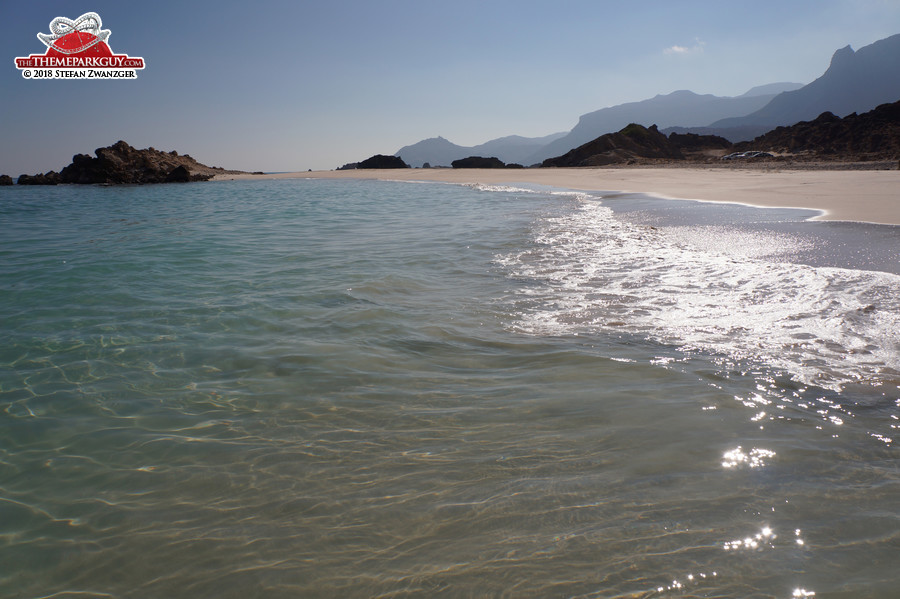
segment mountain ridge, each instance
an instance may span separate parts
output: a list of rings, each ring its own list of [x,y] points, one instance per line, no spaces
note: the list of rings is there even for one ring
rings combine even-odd
[[[900,33],[862,47],[854,52],[850,45],[839,49],[833,54],[828,68],[820,77],[800,89],[781,93],[759,110],[741,117],[733,117],[712,122],[708,127],[717,129],[741,126],[760,126],[769,129],[779,126],[786,126],[802,121],[812,120],[825,111],[840,116],[869,111],[882,104],[894,102],[900,98]]]

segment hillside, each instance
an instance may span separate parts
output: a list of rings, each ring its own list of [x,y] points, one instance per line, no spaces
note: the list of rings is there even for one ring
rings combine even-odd
[[[670,159],[683,160],[685,157],[681,150],[664,135],[660,133],[655,125],[648,128],[641,125],[632,123],[615,133],[605,134],[558,157],[545,159],[542,163],[542,167],[573,167],[600,166],[612,164],[633,163],[640,159]]]
[[[854,112],[842,119],[829,112],[825,112],[812,121],[803,121],[788,127],[779,127],[749,142],[735,145],[734,150],[764,150],[775,153],[786,153],[820,159],[836,159],[853,161],[900,160],[900,101],[889,104],[884,104],[871,111],[858,115]]]

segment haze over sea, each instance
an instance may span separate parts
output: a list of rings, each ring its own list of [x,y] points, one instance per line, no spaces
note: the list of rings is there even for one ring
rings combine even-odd
[[[0,195],[0,582],[0,596],[17,598],[376,597],[895,597],[900,583],[900,486],[896,445],[900,416],[900,227],[806,221],[812,212],[662,200],[612,193],[585,194],[542,188],[299,179],[132,187],[61,186],[11,189]]]

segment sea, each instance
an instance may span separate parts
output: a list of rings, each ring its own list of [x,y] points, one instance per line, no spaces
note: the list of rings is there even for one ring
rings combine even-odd
[[[413,597],[669,598],[897,598],[900,583],[900,226],[814,221],[812,211],[681,201],[607,191],[588,193],[514,183],[502,186],[359,180],[288,179],[135,186],[14,187],[0,190],[0,597],[22,599]]]

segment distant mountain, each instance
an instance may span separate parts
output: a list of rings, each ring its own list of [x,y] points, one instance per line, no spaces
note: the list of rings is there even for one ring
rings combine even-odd
[[[819,78],[798,90],[781,93],[760,109],[742,117],[728,118],[712,122],[709,128],[718,129],[742,126],[756,126],[768,129],[813,119],[822,113],[828,111],[840,116],[868,111],[882,104],[900,100],[900,33],[864,47],[855,52],[848,46],[836,51],[826,72]]]
[[[769,103],[778,93],[803,87],[798,83],[777,83],[754,88],[739,97],[721,97],[708,94],[702,95],[686,90],[682,90],[641,101],[623,104],[598,110],[581,116],[577,125],[565,136],[541,148],[529,158],[528,163],[540,162],[544,159],[562,154],[607,133],[618,131],[630,123],[636,123],[648,126],[655,123],[659,128],[674,127],[703,127],[715,120],[731,116],[744,115],[754,112]]]
[[[742,125],[744,126],[726,127],[669,127],[661,130],[661,132],[667,135],[672,133],[685,134],[712,135],[722,137],[734,143],[750,140],[769,131],[771,127],[760,125]]]
[[[641,101],[617,105],[582,115],[572,131],[543,138],[507,137],[471,147],[457,146],[440,137],[402,148],[396,154],[413,166],[421,166],[425,161],[435,165],[445,165],[465,156],[496,156],[504,161],[531,165],[552,157],[560,156],[607,133],[619,131],[628,124],[657,125],[664,134],[676,132],[720,136],[734,142],[752,139],[776,127],[814,119],[827,110],[839,116],[869,111],[877,106],[900,100],[900,33],[866,46],[855,52],[848,46],[834,53],[829,67],[823,75],[808,85],[793,83],[776,83],[755,87],[740,96],[722,97],[682,90]]]
[[[535,138],[530,138],[514,135],[495,139],[476,146],[467,147],[455,144],[442,137],[430,138],[402,148],[396,152],[395,156],[401,157],[408,165],[415,167],[421,167],[424,163],[428,163],[432,166],[448,166],[455,160],[473,156],[494,156],[507,163],[521,163],[539,148],[565,135],[565,131],[547,136]]]
[[[453,143],[440,136],[433,138],[429,138],[408,146],[404,146],[394,154],[402,159],[412,167],[422,167],[424,163],[428,163],[432,166],[447,166],[454,160],[472,155],[471,149]]]

